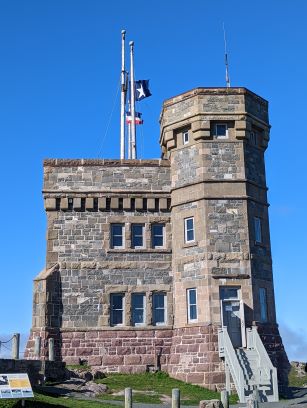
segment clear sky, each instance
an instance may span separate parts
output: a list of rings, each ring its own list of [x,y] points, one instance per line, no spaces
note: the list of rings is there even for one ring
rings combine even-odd
[[[231,85],[247,87],[270,102],[271,141],[266,154],[267,183],[269,187],[270,217],[277,313],[290,359],[307,360],[307,315],[306,218],[306,170],[307,132],[304,125],[307,114],[307,2],[303,0],[188,0],[107,1],[99,0],[0,0],[0,92],[1,178],[1,287],[0,298],[1,318],[0,339],[13,332],[27,333],[31,327],[32,280],[44,266],[46,221],[41,193],[43,176],[42,163],[43,158],[119,158],[119,94],[116,99],[120,74],[120,41],[122,28],[127,29],[127,40],[135,40],[136,79],[150,79],[152,96],[139,104],[145,122],[138,136],[139,154],[141,158],[159,157],[159,116],[163,100],[198,86],[225,86],[222,21],[227,29]]]

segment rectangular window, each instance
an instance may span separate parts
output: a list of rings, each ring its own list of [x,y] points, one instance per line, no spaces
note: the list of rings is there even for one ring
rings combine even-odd
[[[214,131],[216,138],[224,139],[222,138],[228,138],[228,127],[226,123],[216,123],[215,126],[215,133]]]
[[[265,321],[266,323],[268,319],[267,312],[267,297],[266,288],[259,288],[259,293],[260,311],[260,321],[264,323]]]
[[[111,248],[124,248],[124,224],[111,224]]]
[[[189,143],[189,135],[188,131],[184,131],[182,134],[183,142],[184,145]]]
[[[250,143],[253,145],[257,145],[256,133],[253,131],[251,131],[250,134]]]
[[[152,248],[163,248],[164,246],[164,233],[165,225],[163,224],[152,224]]]
[[[111,305],[110,310],[111,308],[110,322],[112,326],[123,325],[124,323],[124,294],[122,293],[115,293],[110,295],[110,301]]]
[[[156,325],[165,325],[166,323],[166,294],[161,292],[162,293],[156,292],[158,293],[153,293],[153,324]]]
[[[262,232],[261,223],[261,219],[257,217],[254,217],[254,227],[255,239],[256,243],[262,243]]]
[[[146,297],[144,293],[133,293],[132,296],[132,323],[134,326],[143,325],[145,324],[145,303]]]
[[[230,286],[226,287],[220,287],[220,297],[222,300],[231,299],[239,299],[239,287],[233,287]]]
[[[191,217],[184,219],[184,226],[185,242],[187,243],[195,241],[194,228],[194,217]]]
[[[192,288],[187,290],[187,297],[188,317],[188,322],[196,322],[197,320],[197,293],[196,288]]]
[[[131,240],[132,248],[144,248],[144,224],[132,224],[132,231],[131,229],[132,238]]]

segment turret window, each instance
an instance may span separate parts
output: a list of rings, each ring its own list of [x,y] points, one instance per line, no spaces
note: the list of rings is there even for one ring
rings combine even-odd
[[[264,323],[267,322],[268,318],[267,313],[267,297],[266,288],[259,288],[259,294],[260,312],[260,321]]]
[[[227,123],[217,123],[215,124],[214,133],[215,137],[219,139],[224,139],[228,138],[228,128]]]
[[[192,288],[187,290],[187,302],[188,322],[190,323],[197,322],[197,292],[196,288]]]
[[[189,133],[186,129],[186,131],[183,131],[182,135],[183,143],[184,145],[189,143]]]
[[[184,220],[184,227],[185,243],[195,242],[194,221],[194,217],[189,217]]]
[[[254,224],[255,242],[258,243],[262,243],[262,234],[261,219],[257,217],[254,217]]]

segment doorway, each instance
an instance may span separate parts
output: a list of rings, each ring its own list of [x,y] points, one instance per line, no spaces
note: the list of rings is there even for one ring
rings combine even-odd
[[[227,330],[232,343],[234,348],[242,347],[246,346],[245,330],[244,311],[244,307],[243,302],[239,299],[240,291],[240,287],[220,287],[221,310],[221,314],[222,326],[227,327]]]

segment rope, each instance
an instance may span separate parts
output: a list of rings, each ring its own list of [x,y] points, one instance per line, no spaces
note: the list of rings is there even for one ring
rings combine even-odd
[[[101,144],[99,149],[98,156],[99,157],[102,151],[107,134],[108,133],[111,122],[115,107],[118,95],[120,89],[121,81],[119,80],[117,89],[115,97],[113,101],[113,105],[112,108],[107,125],[106,130],[103,137]]]
[[[12,336],[9,340],[5,341],[1,341],[0,339],[0,343],[3,344],[10,343],[8,342],[12,341],[15,336]]]

